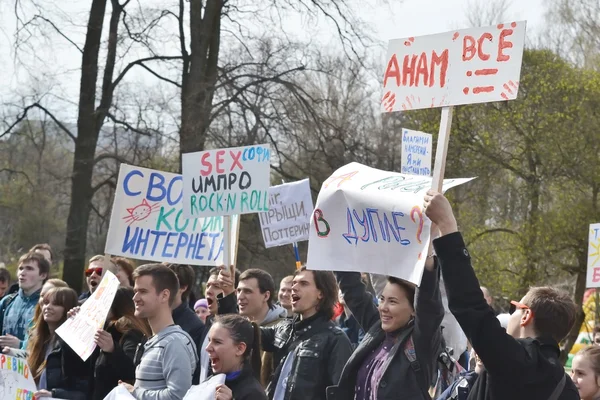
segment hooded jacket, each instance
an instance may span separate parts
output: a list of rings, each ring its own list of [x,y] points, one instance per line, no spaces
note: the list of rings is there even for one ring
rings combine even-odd
[[[265,351],[261,350],[261,356],[262,366],[260,376],[260,381],[265,389],[268,385],[276,365],[274,363],[273,354]],[[275,326],[287,317],[287,310],[280,305],[274,304],[269,310],[265,318],[260,325],[262,327],[268,327]]]

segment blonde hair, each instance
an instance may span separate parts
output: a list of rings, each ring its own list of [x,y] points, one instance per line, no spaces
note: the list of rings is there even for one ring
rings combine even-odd
[[[116,274],[118,268],[114,261],[109,258],[109,264],[108,266],[104,264],[105,256],[103,255],[95,255],[89,259],[88,265],[92,264],[94,262],[100,262],[104,265],[102,266],[105,267],[113,273]]]

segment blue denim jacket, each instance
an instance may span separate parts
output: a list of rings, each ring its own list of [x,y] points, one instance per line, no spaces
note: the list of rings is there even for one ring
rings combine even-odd
[[[3,335],[9,334],[18,337],[22,343],[30,326],[31,320],[32,320],[35,308],[39,300],[41,289],[26,297],[21,288],[16,296],[5,308],[4,303],[8,301],[10,297],[6,297],[0,301],[0,310],[4,310],[4,314],[0,316],[0,326],[2,334]]]

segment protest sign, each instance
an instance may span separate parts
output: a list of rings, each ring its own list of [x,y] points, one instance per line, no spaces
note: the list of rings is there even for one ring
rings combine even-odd
[[[588,265],[587,263],[587,288],[600,288],[600,223],[590,225],[589,236]]]
[[[212,376],[198,385],[192,386],[188,391],[182,400],[215,400],[216,396],[216,390],[218,386],[224,384],[226,379],[226,374],[218,374]]]
[[[31,374],[25,358],[14,357],[6,354],[0,354],[0,399],[5,400],[34,400],[34,394],[37,390],[33,377]]]
[[[118,385],[103,399],[106,400],[135,400],[135,399],[124,386],[120,385]]]
[[[431,176],[432,144],[432,135],[427,133],[405,129],[402,129],[402,136],[401,169],[401,173],[416,175],[427,176]]]
[[[381,107],[387,112],[508,100],[517,98],[525,37],[526,21],[521,21],[487,27],[466,29],[431,35],[391,40],[388,47],[387,64],[384,76],[384,93]]]
[[[425,193],[431,188],[432,178],[382,171],[356,163],[351,163],[339,169],[323,183],[311,220],[307,267],[312,270],[356,271],[395,276],[419,285],[428,249],[431,221],[424,215],[422,208]],[[467,182],[474,178],[467,179],[450,179],[444,181],[444,190]]]
[[[196,265],[216,266],[222,265],[225,242],[223,231],[223,217],[219,216],[193,219],[183,218],[183,187],[181,175],[128,165],[121,164],[105,249],[107,254],[155,261]],[[230,253],[235,264],[236,247],[239,225],[239,216],[231,216],[232,233],[230,243]]]
[[[274,186],[269,188],[269,211],[259,214],[263,237],[267,248],[308,240],[309,234],[310,217],[313,209],[313,204],[311,195],[309,179],[305,179],[301,181]]]
[[[109,311],[113,302],[115,295],[120,284],[118,278],[111,272],[107,270],[102,280],[96,289],[89,298],[85,301],[76,315],[67,319],[56,331],[56,332],[85,362],[93,352],[96,347],[94,340],[95,333],[99,329],[103,329]]]
[[[183,190],[184,197],[183,204],[184,216],[188,218],[253,213],[268,211],[268,189],[270,185],[270,149],[268,145],[251,146],[204,151],[193,153],[182,154]]]

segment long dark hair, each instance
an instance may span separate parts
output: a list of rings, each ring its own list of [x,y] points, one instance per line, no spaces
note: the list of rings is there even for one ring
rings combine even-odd
[[[260,381],[260,374],[262,365],[260,352],[261,348],[260,340],[261,336],[260,327],[255,323],[237,314],[216,315],[215,322],[219,324],[228,331],[235,344],[246,343],[246,349],[243,355],[244,364],[250,363],[254,377]]]
[[[107,327],[114,326],[117,331],[124,335],[131,330],[137,330],[147,337],[151,337],[151,330],[146,320],[138,318],[134,315],[135,311],[135,307],[133,299],[134,291],[131,287],[120,286],[117,291],[111,307],[112,318]]]
[[[39,379],[46,366],[46,362],[45,358],[46,348],[49,345],[53,338],[47,323],[43,318],[43,313],[40,313],[34,323],[28,343],[27,348],[27,352],[28,356],[27,361],[35,382],[39,384]],[[61,319],[58,324],[59,327],[67,318],[67,312],[78,305],[78,298],[77,294],[73,289],[66,287],[56,287],[49,290],[44,296],[44,303],[46,304],[50,302],[63,307],[64,311]]]
[[[316,288],[322,293],[323,297],[319,302],[316,309],[327,317],[327,319],[332,319],[334,315],[334,308],[338,301],[338,287],[335,276],[331,271],[309,270],[306,266],[302,266],[294,275],[295,276],[302,272],[306,271],[312,273]]]

